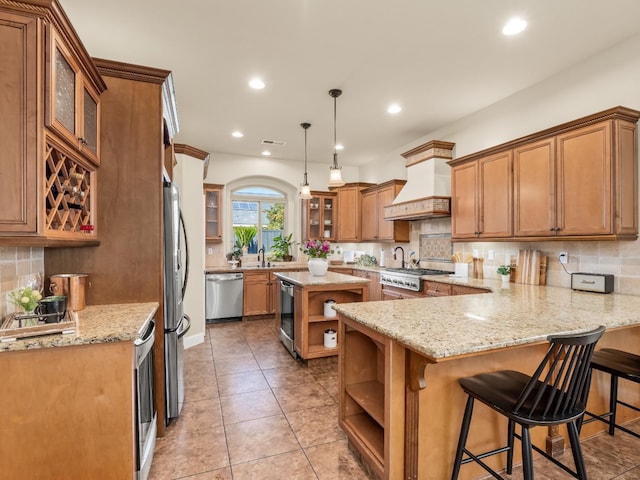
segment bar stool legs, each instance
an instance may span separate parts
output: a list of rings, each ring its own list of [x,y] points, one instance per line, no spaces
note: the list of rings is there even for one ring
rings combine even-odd
[[[506,472],[511,475],[513,466],[514,438],[521,440],[524,480],[534,480],[533,449],[571,475],[581,480],[588,480],[579,440],[578,425],[585,412],[589,388],[591,360],[596,343],[604,332],[605,327],[599,327],[591,331],[578,334],[548,336],[549,349],[532,376],[513,370],[502,370],[479,374],[457,380],[467,397],[451,478],[457,480],[462,465],[473,461],[498,480],[503,478],[482,459],[505,452],[507,456]],[[473,453],[466,448],[474,406],[475,399],[507,418],[507,445],[480,453]],[[532,443],[529,429],[536,426],[544,427],[567,424],[575,467],[575,472]],[[520,436],[516,432],[515,423],[521,427]]]
[[[609,411],[602,414],[596,414],[586,410],[585,415],[591,418],[582,421],[582,425],[597,420],[601,421],[608,425],[608,435],[614,435],[616,428],[635,437],[640,439],[640,434],[633,431],[617,423],[617,415],[618,405],[622,405],[637,412],[640,412],[640,408],[623,401],[619,400],[618,395],[619,379],[627,380],[636,383],[640,383],[640,356],[627,352],[614,349],[605,348],[594,352],[591,363],[590,376],[594,370],[601,371],[610,375]]]

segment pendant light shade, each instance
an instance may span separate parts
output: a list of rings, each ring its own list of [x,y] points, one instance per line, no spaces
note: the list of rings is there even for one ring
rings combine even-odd
[[[309,123],[301,123],[300,125],[304,130],[305,139],[304,162],[304,180],[301,186],[300,193],[299,195],[301,199],[308,200],[312,198],[310,191],[310,187],[308,183],[307,174],[307,131],[311,124]]]
[[[342,179],[341,172],[341,168],[338,163],[337,145],[336,126],[336,100],[342,93],[342,91],[338,89],[333,89],[329,91],[329,95],[334,99],[334,145],[333,162],[330,168],[330,176],[328,184],[329,187],[339,187],[344,185],[345,183]]]

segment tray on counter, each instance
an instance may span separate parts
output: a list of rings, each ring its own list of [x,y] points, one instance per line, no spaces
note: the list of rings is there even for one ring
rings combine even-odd
[[[53,334],[73,333],[75,330],[76,322],[68,319],[55,323],[44,323],[44,316],[36,316],[39,324],[31,326],[15,326],[18,322],[18,318],[28,316],[12,313],[7,315],[0,325],[0,341],[6,342],[31,337]]]

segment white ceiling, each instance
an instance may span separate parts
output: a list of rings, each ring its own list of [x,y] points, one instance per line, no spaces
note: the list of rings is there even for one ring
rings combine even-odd
[[[337,100],[338,140],[346,145],[338,160],[344,165],[361,165],[402,146],[447,123],[463,117],[541,81],[640,32],[640,0],[180,0],[60,0],[91,56],[172,70],[181,129],[176,141],[213,153],[219,152],[260,157],[262,139],[286,141],[286,147],[271,147],[272,157],[302,161],[304,137],[301,121],[313,124],[308,132],[309,162],[330,163],[333,149],[333,101],[327,90],[338,87],[345,93]],[[503,23],[514,14],[526,18],[529,24],[523,35],[507,38],[500,33]],[[257,74],[268,84],[263,91],[250,90],[246,82]],[[399,102],[404,110],[396,117],[385,112],[388,103]],[[229,134],[236,129],[244,131],[244,139],[235,139]]]

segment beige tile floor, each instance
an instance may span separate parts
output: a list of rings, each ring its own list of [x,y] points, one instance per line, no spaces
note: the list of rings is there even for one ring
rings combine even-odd
[[[271,319],[208,326],[205,343],[185,351],[186,398],[181,417],[170,424],[164,437],[158,437],[150,476],[151,480],[227,480],[310,479],[314,480],[367,479],[366,475],[347,447],[346,437],[337,424],[337,365],[313,365],[306,367],[295,361],[284,349],[273,332]],[[590,480],[640,480],[640,440],[620,432],[613,437],[602,435],[582,442]],[[535,461],[536,480],[562,480],[572,478],[542,458]],[[513,475],[505,478],[518,480],[523,476],[516,468]],[[563,461],[569,461],[570,453],[565,453]]]
[[[284,348],[274,334],[272,320],[247,321],[208,326],[205,343],[185,351],[185,402],[181,416],[170,424],[165,436],[157,439],[150,480],[188,479],[193,480],[232,479],[236,480],[281,479],[367,479],[366,475],[349,450],[346,438],[337,423],[337,364],[317,364],[306,367],[295,361]]]

